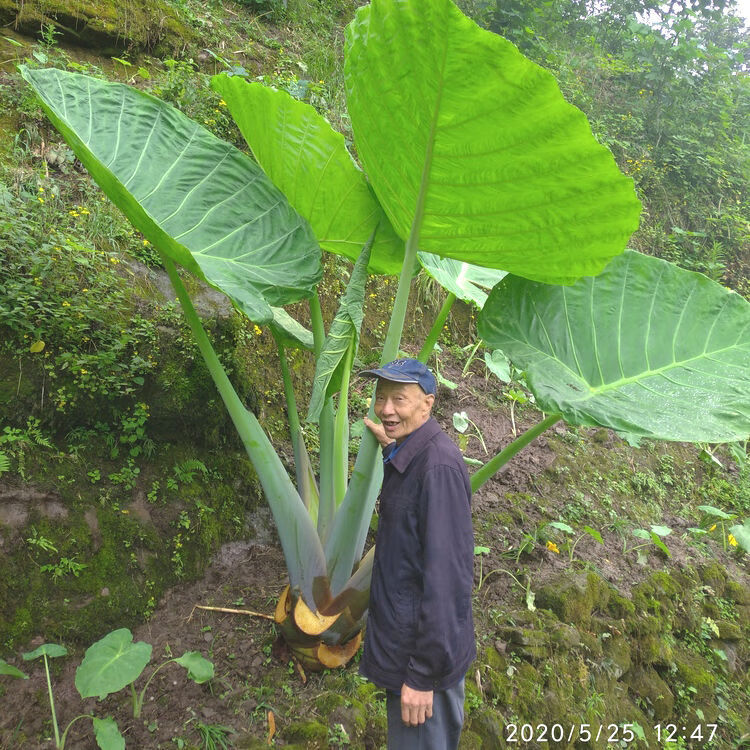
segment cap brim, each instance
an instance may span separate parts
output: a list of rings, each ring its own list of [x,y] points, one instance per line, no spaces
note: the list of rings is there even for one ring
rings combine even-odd
[[[379,369],[366,370],[359,373],[360,376],[382,378],[394,382],[420,385],[418,381],[407,377],[400,377],[382,369],[378,368]]]

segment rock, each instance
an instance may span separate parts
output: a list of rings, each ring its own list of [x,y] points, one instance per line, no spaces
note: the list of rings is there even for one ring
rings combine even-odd
[[[622,675],[628,672],[631,667],[631,649],[627,640],[622,636],[613,636],[603,640],[603,664],[610,668],[612,676],[618,680]]]
[[[634,668],[625,676],[624,681],[628,686],[633,694],[639,699],[648,701],[654,711],[654,721],[660,721],[671,717],[674,706],[674,696],[668,686],[661,678],[655,670],[649,667],[638,666]]]
[[[708,702],[714,700],[714,690],[716,682],[712,667],[705,659],[696,653],[684,647],[676,647],[674,656],[675,676],[682,684],[695,688],[697,699]]]
[[[480,709],[473,714],[469,726],[469,732],[476,735],[480,741],[479,748],[501,748],[505,747],[503,735],[503,725],[498,714],[494,711],[489,709]],[[461,743],[459,747],[465,747]]]
[[[662,634],[646,634],[638,639],[635,644],[635,651],[638,661],[644,664],[652,664],[667,667],[673,662],[673,650],[671,646],[664,638]]]
[[[719,635],[722,640],[737,641],[742,640],[743,636],[741,628],[736,624],[732,622],[724,620],[717,620],[716,623],[719,631]]]
[[[585,627],[589,626],[592,612],[594,608],[605,609],[609,599],[609,587],[601,578],[594,573],[573,573],[565,572],[549,582],[537,593],[536,602],[537,608],[544,608],[552,610],[562,622]]]
[[[0,25],[10,26],[19,33],[38,38],[43,24],[52,24],[64,42],[83,47],[95,48],[105,55],[113,55],[132,48],[152,52],[174,53],[183,47],[186,41],[196,37],[196,33],[182,22],[176,8],[163,0],[109,0],[73,2],[69,0],[0,0]]]
[[[750,588],[732,580],[728,580],[726,584],[724,595],[738,604],[750,605]]]
[[[579,646],[582,641],[580,632],[576,627],[562,623],[559,623],[552,631],[550,635],[551,641],[558,649],[566,650],[570,650]]]
[[[311,720],[309,721],[296,722],[289,725],[283,730],[283,737],[288,740],[301,742],[304,747],[319,749],[328,748],[328,727],[320,722]]]
[[[727,572],[716,562],[711,562],[698,567],[698,574],[705,585],[710,586],[716,596],[722,596],[727,584]]]

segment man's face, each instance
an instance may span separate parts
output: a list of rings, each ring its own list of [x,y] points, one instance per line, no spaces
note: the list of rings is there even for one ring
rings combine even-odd
[[[412,383],[399,383],[379,378],[376,390],[374,411],[383,424],[387,438],[395,439],[399,443],[428,420],[435,395],[426,395],[419,385]]]

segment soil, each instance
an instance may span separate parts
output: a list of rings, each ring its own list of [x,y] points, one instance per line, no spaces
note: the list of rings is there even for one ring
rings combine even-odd
[[[51,661],[56,710],[62,727],[82,712],[114,717],[130,748],[212,747],[201,741],[201,726],[220,725],[226,728],[235,747],[268,738],[270,710],[277,730],[275,745],[284,745],[284,728],[294,721],[317,719],[328,725],[330,716],[319,716],[315,704],[331,678],[326,674],[303,674],[276,637],[273,623],[261,616],[202,610],[197,605],[241,609],[270,616],[286,581],[284,560],[266,513],[255,518],[258,535],[253,542],[233,542],[222,547],[200,581],[173,587],[161,600],[149,621],[135,630],[133,638],[153,645],[153,657],[145,675],[166,659],[194,649],[214,661],[216,678],[207,685],[194,685],[181,667],[172,664],[159,672],[149,686],[141,718],[133,719],[130,695],[124,690],[101,701],[81,700],[74,686],[75,669],[83,655],[81,648],[68,658]],[[635,564],[635,554],[623,555],[621,539],[600,524],[605,545],[584,532],[577,543],[574,558],[548,549],[540,536],[533,547],[523,552],[523,538],[550,520],[562,520],[578,480],[557,469],[573,461],[576,448],[585,455],[587,444],[626,457],[634,471],[643,469],[654,452],[634,451],[607,430],[572,430],[560,423],[534,442],[473,496],[477,542],[490,548],[489,554],[476,556],[474,609],[478,637],[496,643],[497,613],[523,606],[526,580],[536,591],[561,571],[574,565],[595,571],[625,595],[651,571],[664,568],[677,569],[700,562],[703,553],[682,536],[695,522],[665,509],[666,515],[650,521],[670,526],[668,562],[653,546],[644,565]],[[11,662],[31,675],[27,681],[4,679],[0,687],[0,749],[53,747],[43,663],[22,663],[20,655]],[[491,455],[513,439],[509,408],[499,401],[499,385],[475,373],[462,378],[460,365],[441,362],[441,373],[460,384],[457,390],[439,389],[437,418],[453,438],[452,413],[466,410]],[[65,747],[86,750],[96,749],[89,721],[76,722]],[[718,544],[712,548],[732,577],[747,584],[749,575],[743,561],[725,555]],[[513,416],[519,433],[538,421],[538,411],[526,407]],[[487,459],[478,436],[469,439],[465,454]],[[378,748],[382,739],[374,732],[363,739],[364,747]],[[356,663],[343,672],[356,681]],[[27,645],[29,651],[42,643],[41,637]],[[479,363],[471,368],[477,373],[485,368]],[[141,690],[146,677],[136,683]]]

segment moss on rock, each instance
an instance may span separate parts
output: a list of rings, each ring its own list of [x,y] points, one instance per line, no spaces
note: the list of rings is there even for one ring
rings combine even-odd
[[[562,622],[587,627],[590,623],[593,608],[605,609],[609,599],[609,587],[599,576],[592,572],[584,573],[575,573],[565,572],[549,582],[537,592],[536,602],[538,607],[549,609],[557,615]]]
[[[181,20],[175,7],[162,0],[103,0],[98,2],[61,0],[0,0],[0,23],[13,26],[18,32],[31,36],[39,36],[43,24],[52,24],[65,42],[79,46],[96,48],[103,54],[116,54],[124,50],[133,48],[150,52],[173,53],[183,48],[186,43],[196,39],[196,33]]]
[[[289,741],[302,743],[301,746],[308,748],[321,750],[328,747],[328,726],[314,720],[295,722],[285,727],[283,731],[283,737]]]
[[[687,688],[693,688],[698,699],[703,700],[713,699],[716,680],[712,667],[703,657],[683,646],[678,646],[675,650],[674,657],[675,679]]]
[[[726,587],[728,579],[726,571],[714,560],[699,567],[698,573],[702,582],[711,588],[713,594],[717,596],[722,596]]]
[[[671,718],[674,707],[674,695],[668,686],[653,668],[646,666],[640,666],[631,670],[623,679],[634,696],[641,700],[646,701],[651,708],[656,722]]]

